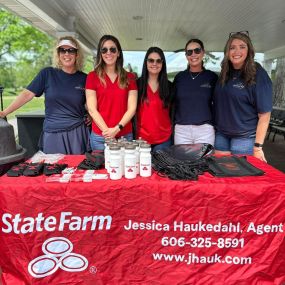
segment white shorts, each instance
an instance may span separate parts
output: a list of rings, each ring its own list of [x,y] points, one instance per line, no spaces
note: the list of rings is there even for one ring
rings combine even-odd
[[[175,125],[174,136],[174,144],[189,144],[202,143],[206,143],[210,144],[214,146],[215,138],[215,133],[214,128],[213,126],[209,124],[198,125],[181,125],[177,124]]]

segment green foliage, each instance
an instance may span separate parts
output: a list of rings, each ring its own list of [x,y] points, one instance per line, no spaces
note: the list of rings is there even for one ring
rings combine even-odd
[[[15,118],[17,114],[21,114],[37,110],[43,110],[44,108],[44,98],[42,95],[41,97],[35,98],[14,112],[8,115],[8,120],[13,119]],[[8,106],[16,97],[14,94],[14,96],[12,95],[7,96],[5,95],[10,94],[10,90],[5,89],[3,95],[4,93],[3,102],[4,108]]]
[[[172,83],[176,75],[179,71],[174,71],[176,72],[170,72],[167,74],[168,78],[168,81],[169,79]]]
[[[89,55],[87,57],[86,55],[84,67],[83,69],[83,73],[84,72],[88,74],[90,71],[94,70],[94,60],[93,56]]]
[[[34,61],[43,56],[46,57],[46,53],[51,50],[52,44],[52,38],[42,32],[39,31],[16,16],[8,12],[3,9],[0,9],[0,59],[1,61],[6,54],[15,59],[20,59],[25,58],[25,59]]]
[[[18,17],[3,9],[0,9],[0,85],[2,85],[6,88],[12,88],[17,89],[27,85],[40,69],[51,64],[52,58],[52,52],[53,40],[51,37],[28,24]]]

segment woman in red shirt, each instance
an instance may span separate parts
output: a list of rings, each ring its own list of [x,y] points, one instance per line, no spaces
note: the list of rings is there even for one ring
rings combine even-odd
[[[88,74],[86,84],[86,93],[87,105],[89,113],[93,119],[90,140],[92,150],[103,150],[105,139],[110,138],[117,138],[123,136],[130,140],[132,139],[132,126],[130,122],[136,111],[137,99],[137,87],[134,74],[127,72],[123,67],[123,53],[118,39],[111,35],[104,35],[100,40],[98,45],[95,70]]]
[[[138,80],[138,97],[137,124],[137,136],[142,138],[152,145],[152,151],[162,149],[171,145],[171,139],[172,129],[170,115],[170,108],[172,96],[172,85],[170,81],[168,81],[166,69],[166,63],[163,51],[157,47],[152,47],[148,49],[145,57],[141,76]]]

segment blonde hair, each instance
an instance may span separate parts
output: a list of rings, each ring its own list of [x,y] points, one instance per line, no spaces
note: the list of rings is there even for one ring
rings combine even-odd
[[[121,46],[117,38],[111,35],[105,35],[101,37],[101,38],[98,45],[97,51],[96,64],[94,69],[99,78],[101,83],[106,87],[106,83],[104,78],[105,72],[105,64],[102,58],[101,49],[104,43],[109,40],[113,42],[116,46],[118,50],[119,54],[116,64],[115,71],[116,71],[118,75],[118,79],[119,87],[123,89],[127,87],[129,83],[128,81],[127,74],[126,70],[123,67],[123,54]]]
[[[75,65],[76,71],[81,71],[83,68],[84,61],[84,57],[82,49],[79,43],[76,39],[71,36],[65,36],[58,39],[54,49],[53,58],[53,66],[57,68],[62,69],[62,64],[59,57],[57,45],[63,40],[68,40],[70,41],[76,46],[77,50]]]

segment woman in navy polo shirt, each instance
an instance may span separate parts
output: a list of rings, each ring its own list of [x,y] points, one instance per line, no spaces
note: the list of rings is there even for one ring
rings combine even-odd
[[[171,139],[172,129],[170,117],[171,91],[171,83],[167,77],[165,56],[162,50],[157,47],[150,47],[145,56],[142,71],[142,75],[138,80],[138,96],[137,127],[137,137],[140,137],[152,145],[152,151],[160,150],[171,145]]]
[[[174,144],[181,144],[208,143],[214,145],[215,134],[213,125],[212,108],[212,97],[214,89],[218,76],[213,72],[204,68],[203,63],[203,58],[205,54],[204,43],[198,39],[190,39],[185,46],[185,53],[188,64],[187,69],[177,74],[174,80],[175,89],[176,89],[174,100],[175,117]]]
[[[262,147],[270,119],[270,114],[272,107],[272,83],[267,73],[258,63],[254,62],[254,48],[247,32],[238,32],[236,33],[231,33],[224,50],[224,58],[222,62],[222,68],[219,80],[216,86],[214,95],[215,125],[217,130],[215,144],[216,154],[247,154],[252,155],[266,162]]]
[[[69,36],[58,39],[54,53],[54,63],[55,67],[49,67],[42,69],[32,82],[28,86],[25,90],[20,93],[13,103],[0,113],[0,118],[16,110],[35,97],[40,97],[44,92],[45,96],[45,117],[43,125],[43,130],[39,145],[44,153],[82,154],[89,150],[89,130],[85,123],[85,116],[86,112],[85,105],[86,101],[84,87],[85,89],[86,74],[80,71],[83,67],[83,57],[82,50],[77,40],[72,37]]]
[[[104,35],[100,40],[98,45],[95,70],[88,74],[86,84],[86,95],[88,110],[93,120],[92,125],[92,131],[90,141],[92,150],[103,150],[105,139],[116,138],[123,136],[130,140],[132,139],[132,129],[131,120],[135,113],[137,102],[137,86],[134,74],[126,71],[123,67],[123,53],[118,39],[111,35]]]

